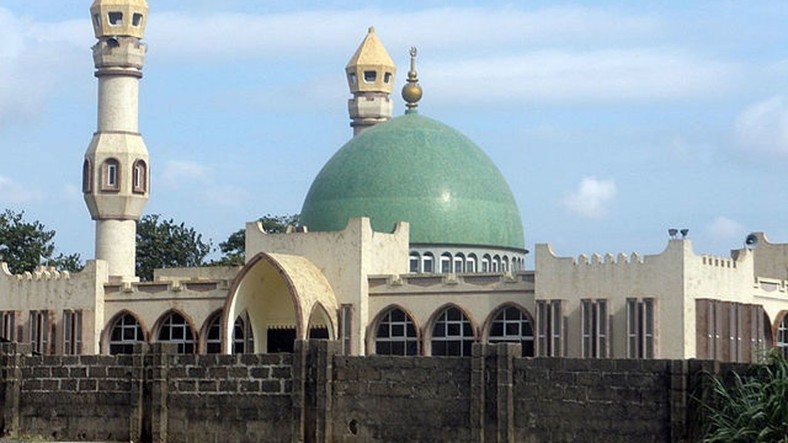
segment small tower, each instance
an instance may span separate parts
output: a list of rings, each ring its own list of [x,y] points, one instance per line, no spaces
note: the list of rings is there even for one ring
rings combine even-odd
[[[348,100],[348,109],[355,136],[365,129],[390,119],[392,115],[392,104],[390,96],[393,87],[396,68],[390,56],[377,37],[375,33],[374,27],[370,27],[366,36],[359,47],[346,66],[348,84],[353,97]]]
[[[148,6],[145,0],[95,0],[90,9],[95,36],[99,40],[92,48],[98,86],[98,111],[97,128],[87,149],[83,165],[83,194],[92,219],[96,221],[95,258],[107,261],[111,280],[135,281],[136,224],[149,197],[149,156],[138,127],[138,101],[139,85],[147,47],[141,42],[147,20]]]

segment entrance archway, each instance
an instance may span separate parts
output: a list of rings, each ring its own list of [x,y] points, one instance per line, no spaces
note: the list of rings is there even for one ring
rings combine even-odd
[[[311,336],[322,335],[328,338],[336,337],[337,313],[338,306],[332,288],[323,274],[314,264],[304,257],[278,254],[260,253],[247,263],[234,282],[224,309],[224,325],[232,325],[234,320],[245,311],[254,337],[254,353],[289,352],[293,350],[293,341],[297,339],[305,340]],[[223,352],[233,349],[230,342],[231,330],[224,333]],[[311,328],[316,331],[310,334]]]

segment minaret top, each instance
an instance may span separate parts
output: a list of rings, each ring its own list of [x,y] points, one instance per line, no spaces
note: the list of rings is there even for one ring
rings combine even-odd
[[[135,37],[141,39],[143,38],[149,8],[146,0],[95,0],[90,9],[94,31],[96,38],[122,36]]]
[[[377,92],[390,93],[393,87],[396,67],[393,61],[375,33],[374,27],[370,27],[367,34],[357,50],[351,58],[346,67],[346,72],[351,93],[364,92]]]
[[[402,92],[402,96],[406,103],[407,109],[406,113],[416,112],[417,103],[421,99],[423,92],[421,87],[418,82],[418,77],[415,65],[415,61],[417,54],[417,48],[413,46],[410,50],[410,69],[408,73],[407,83],[403,87]]]

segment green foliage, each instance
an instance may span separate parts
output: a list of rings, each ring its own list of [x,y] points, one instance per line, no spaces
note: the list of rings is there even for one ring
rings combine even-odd
[[[219,248],[222,254],[220,259],[211,263],[212,265],[227,266],[234,266],[243,265],[245,261],[245,230],[241,229],[232,233],[226,241],[219,243]],[[267,233],[284,233],[289,225],[298,225],[299,221],[299,214],[283,215],[273,215],[269,214],[259,219]]]
[[[53,267],[60,271],[67,271],[71,273],[79,272],[84,268],[84,264],[82,263],[80,254],[76,253],[68,255],[60,253],[57,257],[47,260],[46,265]]]
[[[136,274],[143,280],[149,281],[153,279],[153,270],[159,268],[182,267],[203,266],[205,257],[211,251],[211,243],[202,241],[202,235],[183,223],[178,224],[171,219],[167,220],[163,219],[157,214],[143,216],[138,222],[136,238]]]
[[[727,386],[719,377],[710,377],[712,389],[710,401],[703,403],[708,422],[706,434],[702,442],[713,443],[717,442],[734,443],[754,442],[759,443],[788,443],[788,360],[777,350],[773,350],[769,355],[767,364],[755,366],[752,372],[744,376],[734,373],[731,386]]]
[[[79,272],[83,267],[79,254],[65,255],[61,253],[57,257],[53,257],[55,246],[53,242],[55,231],[49,230],[40,222],[36,220],[28,223],[24,218],[24,212],[16,212],[7,209],[0,216],[0,260],[7,263],[10,272],[16,274],[26,272],[32,272],[36,267],[41,265],[52,266],[59,270],[66,270],[72,272]]]

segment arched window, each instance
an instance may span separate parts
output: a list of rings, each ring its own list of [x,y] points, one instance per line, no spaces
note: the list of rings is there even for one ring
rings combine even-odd
[[[481,267],[481,272],[490,272],[491,270],[491,259],[489,254],[484,254],[482,258]]]
[[[508,306],[501,309],[496,315],[490,325],[490,330],[488,336],[488,343],[520,343],[522,347],[522,356],[534,356],[534,343],[533,326],[529,317],[519,308],[512,306]]]
[[[465,258],[463,254],[459,253],[455,255],[454,260],[454,267],[453,269],[454,273],[461,273],[465,272]]]
[[[413,273],[416,273],[420,272],[420,256],[418,252],[411,252],[409,258],[409,271]]]
[[[375,339],[375,353],[381,355],[418,355],[419,351],[417,332],[412,319],[403,311],[397,308],[393,308],[388,311],[380,320],[377,327]]]
[[[422,272],[427,273],[432,273],[435,271],[434,266],[434,258],[432,254],[428,252],[422,256]]]
[[[160,327],[157,341],[177,344],[177,352],[180,354],[191,354],[195,352],[194,342],[194,334],[191,327],[184,317],[178,313],[172,312],[165,320]]]
[[[93,171],[92,164],[89,159],[85,159],[83,163],[82,184],[82,189],[83,193],[88,193],[92,192],[93,188]]]
[[[446,274],[451,273],[452,265],[452,258],[451,254],[447,252],[448,253],[443,253],[441,256],[441,267],[440,272]]]
[[[205,344],[206,348],[205,350],[207,354],[216,354],[221,352],[221,317],[220,312],[214,315],[205,331]]]
[[[788,357],[788,314],[785,314],[782,319],[778,326],[777,335],[777,347],[784,357]]]
[[[247,312],[245,311],[235,319],[233,331],[233,339],[232,346],[233,344],[232,354],[254,353],[254,339]]]
[[[477,272],[477,258],[475,254],[469,254],[466,259],[466,263],[465,270],[466,272],[473,273]]]
[[[431,341],[431,354],[437,356],[470,356],[472,344],[474,340],[473,328],[470,322],[462,311],[458,308],[453,306],[445,309],[438,315],[433,327]]]
[[[134,164],[133,168],[132,185],[132,190],[134,193],[143,194],[147,191],[147,168],[146,164],[144,160],[137,160]]]
[[[120,188],[120,165],[117,159],[111,158],[104,161],[102,165],[101,172],[102,179],[101,180],[101,191],[118,191]]]
[[[501,261],[500,256],[496,255],[492,258],[491,265],[491,271],[494,272],[499,272],[501,269]]]
[[[111,329],[109,340],[109,353],[113,355],[118,354],[133,354],[134,344],[141,343],[145,341],[143,332],[140,323],[131,313],[127,313],[116,320]]]
[[[501,271],[506,272],[509,270],[509,257],[507,256],[502,257]]]

